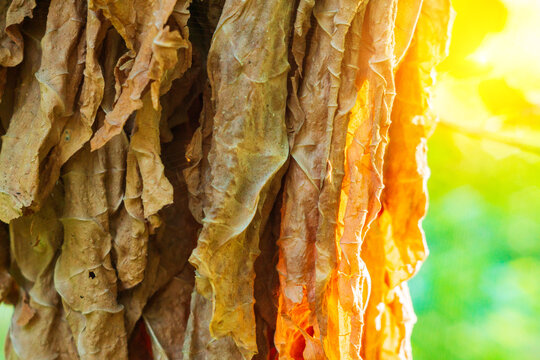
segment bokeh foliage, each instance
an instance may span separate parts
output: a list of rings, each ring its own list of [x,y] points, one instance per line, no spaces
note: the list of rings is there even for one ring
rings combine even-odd
[[[537,219],[540,212],[540,189],[537,182],[540,177],[540,158],[535,155],[517,154],[498,161],[490,154],[479,149],[478,140],[465,138],[440,127],[431,140],[429,156],[432,175],[429,183],[430,207],[424,226],[430,249],[430,256],[410,285],[418,321],[413,332],[413,352],[416,360],[440,359],[495,360],[511,359],[534,360],[540,352],[540,302],[540,224]]]
[[[498,135],[513,142],[539,146],[540,108],[537,102],[539,87],[529,85],[538,74],[537,68],[522,69],[520,56],[538,57],[531,48],[524,52],[519,49],[527,48],[527,35],[535,29],[518,28],[528,21],[520,18],[526,13],[540,15],[540,6],[533,1],[453,0],[457,14],[449,57],[440,67],[440,82],[435,91],[435,111],[445,122],[455,124],[454,128],[439,126],[429,143],[429,162],[432,173],[429,183],[430,205],[424,224],[431,255],[410,285],[418,321],[413,332],[413,352],[416,360],[438,359],[497,360],[510,359],[535,360],[540,352],[540,233],[540,186],[540,157],[517,147],[482,139],[482,132]],[[515,38],[515,45],[507,48],[502,47],[511,32],[525,34]],[[474,138],[460,134],[460,128],[477,130]],[[530,79],[521,78],[519,73],[528,70]]]

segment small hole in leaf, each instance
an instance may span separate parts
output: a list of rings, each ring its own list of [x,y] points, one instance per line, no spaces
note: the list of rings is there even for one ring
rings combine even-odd
[[[94,272],[92,271],[89,272],[89,277],[92,279],[94,279],[96,276]]]

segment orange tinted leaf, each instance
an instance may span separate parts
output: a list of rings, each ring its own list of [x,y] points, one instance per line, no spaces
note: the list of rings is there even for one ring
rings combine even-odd
[[[412,359],[410,337],[415,318],[406,281],[416,273],[428,254],[421,222],[426,212],[427,200],[427,179],[429,175],[427,164],[427,137],[430,131],[429,98],[429,88],[433,82],[432,71],[445,55],[448,38],[448,27],[451,20],[450,2],[446,0],[425,0],[422,9],[415,34],[408,52],[405,56],[396,77],[397,92],[389,134],[390,139],[384,166],[384,189],[382,195],[382,210],[369,233],[362,249],[362,257],[366,262],[372,281],[372,294],[365,318],[366,330],[363,341],[363,353],[366,358],[382,359],[392,356],[408,359]]]

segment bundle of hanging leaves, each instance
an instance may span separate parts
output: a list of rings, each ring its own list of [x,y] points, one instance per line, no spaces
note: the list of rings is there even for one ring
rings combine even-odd
[[[0,3],[0,116],[3,135],[0,156],[0,219],[10,226],[1,229],[0,298],[15,307],[5,348],[7,359],[411,359],[409,337],[415,319],[406,283],[428,254],[420,224],[426,209],[426,139],[435,124],[428,110],[433,68],[445,55],[451,11],[449,0],[5,0]]]

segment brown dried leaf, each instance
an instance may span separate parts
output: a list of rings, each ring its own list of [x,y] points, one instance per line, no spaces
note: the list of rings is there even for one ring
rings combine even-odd
[[[293,67],[294,71],[293,75],[289,80],[290,86],[289,97],[287,103],[288,111],[286,121],[289,134],[289,144],[292,150],[294,142],[294,137],[302,125],[305,119],[305,115],[299,101],[298,94],[299,83],[303,70],[303,66],[307,44],[306,43],[309,32],[311,28],[312,12],[315,4],[315,0],[300,0],[296,9],[293,34],[291,44],[291,50],[294,60]]]
[[[203,214],[205,186],[208,186],[210,181],[210,167],[208,161],[208,154],[211,147],[213,123],[215,113],[211,98],[211,89],[208,83],[203,92],[203,107],[199,119],[200,125],[194,133],[191,141],[186,150],[186,157],[190,166],[185,169],[183,173],[186,180],[187,188],[189,195],[189,207],[192,214],[199,223],[203,222],[204,212]]]
[[[6,0],[0,3],[0,67],[12,67],[17,65],[23,60],[23,37],[20,32],[18,25],[22,23],[25,17],[32,17],[32,11],[36,5],[35,0],[14,0],[10,1]]]
[[[23,312],[21,303],[18,303],[15,307],[6,345],[5,351],[6,359],[10,360],[29,359],[47,359],[70,360],[78,359],[74,341],[66,321],[63,309],[40,304],[30,300],[31,310],[36,313],[27,324],[18,324]]]
[[[114,237],[113,242],[115,263],[119,278],[122,283],[122,287],[126,289],[134,286],[142,281],[144,277],[144,273],[147,262],[147,258],[149,230],[144,218],[143,202],[141,198],[143,187],[135,155],[130,149],[127,153],[126,168],[126,185],[123,205],[113,221]],[[114,137],[106,146],[114,142]],[[122,132],[118,137],[123,136]]]
[[[251,359],[251,357],[244,357],[230,335],[219,338],[213,338],[209,331],[212,315],[212,301],[207,299],[194,288],[190,303],[190,315],[187,325],[183,351],[186,360],[220,360],[224,358],[231,360],[238,360]]]
[[[136,167],[136,162],[133,155],[128,156],[128,140],[123,132],[109,141],[102,150],[106,153],[106,194],[108,199],[111,231],[113,251],[112,253],[121,288],[126,289],[134,286],[142,281],[147,261],[147,253],[148,231],[142,211],[142,203],[140,198],[141,190],[140,176]]]
[[[99,12],[95,12],[89,9],[87,13],[85,33],[85,46],[84,69],[81,90],[78,107],[72,117],[70,116],[63,130],[58,144],[53,150],[49,156],[49,161],[41,171],[45,173],[51,173],[52,181],[56,181],[59,175],[61,166],[79,150],[90,138],[93,132],[92,127],[96,117],[104,92],[104,80],[99,60],[103,42],[108,29],[110,25]],[[109,53],[111,44],[107,45],[106,54],[114,55]]]
[[[65,124],[69,116],[72,116],[75,97],[82,76],[84,51],[84,41],[80,42],[79,38],[83,30],[84,21],[83,16],[84,4],[80,1],[69,3],[59,0],[51,0],[45,33],[41,41],[42,53],[33,38],[25,48],[25,60],[21,74],[22,81],[18,90],[19,97],[15,105],[15,111],[8,130],[3,140],[0,155],[0,220],[7,222],[22,215],[23,211],[34,211],[40,208],[42,201],[47,198],[56,181],[55,174],[40,173],[40,169],[51,149],[58,144]],[[54,163],[59,159],[50,157],[47,161]],[[36,65],[40,69],[35,72]]]
[[[422,5],[424,0],[398,0],[395,29],[394,30],[395,44],[394,48],[395,62],[399,64],[407,52],[413,37],[419,17],[420,17]]]
[[[313,8],[315,5],[315,0],[300,0],[296,10],[296,15],[294,23],[294,29],[291,50],[295,60],[296,65],[298,69],[298,73],[302,75],[306,48],[306,41],[308,33],[311,27],[311,20]],[[298,77],[295,73],[295,77],[298,78]]]
[[[0,121],[6,130],[0,155],[0,220],[10,221],[10,246],[0,230],[0,298],[16,304],[6,348],[8,359],[224,359],[361,359],[411,358],[409,336],[415,319],[406,282],[417,270],[428,252],[419,223],[425,214],[426,138],[431,121],[426,109],[432,70],[444,53],[450,11],[449,0],[203,0],[105,0],[45,1],[35,4],[33,0],[11,0],[0,3]]]
[[[169,17],[175,8],[179,9],[176,0],[138,0],[134,2],[102,0],[93,0],[90,7],[102,9],[104,13],[124,39],[129,50],[128,56],[133,59],[129,75],[122,85],[122,89],[117,101],[112,110],[106,116],[104,126],[98,130],[91,142],[93,150],[99,148],[122,130],[124,124],[131,114],[142,107],[141,98],[146,87],[151,79],[151,75],[162,75],[158,65],[169,57],[153,53],[157,49],[167,51],[168,45],[164,47],[160,45],[159,39],[169,34],[165,26]],[[173,47],[185,45],[177,41],[175,42],[165,42]],[[191,0],[180,0],[180,4],[189,4]],[[168,68],[169,64],[164,66]]]
[[[153,344],[154,354],[158,353],[162,350],[166,356],[162,359],[177,360],[183,360],[183,355],[182,350],[190,308],[191,295],[194,284],[194,272],[192,267],[186,266],[182,272],[176,276],[159,292],[155,294],[149,302],[144,311],[143,317]],[[154,356],[154,359],[160,359],[160,357]]]
[[[67,314],[67,319],[76,340],[78,353],[81,359],[101,359],[106,358],[127,359],[127,341],[123,315],[123,307],[116,302],[116,272],[112,266],[110,257],[111,245],[108,222],[108,205],[105,190],[105,166],[104,151],[90,152],[88,144],[67,163],[62,176],[65,185],[66,201],[62,223],[64,227],[64,242],[55,270],[55,285],[62,298]]]
[[[189,31],[188,22],[190,15],[188,8],[191,1],[178,1],[173,11],[172,16],[175,20],[179,31],[170,31],[166,26],[156,37],[152,45],[152,49],[154,54],[150,66],[149,78],[154,80],[151,84],[152,102],[156,110],[158,108],[159,96],[169,91],[173,81],[179,78],[191,67],[192,61],[192,46],[189,40]]]
[[[171,180],[174,190],[174,201],[172,205],[165,208],[159,213],[163,220],[163,225],[149,243],[148,248],[148,262],[145,269],[143,281],[135,287],[121,293],[120,302],[126,307],[126,327],[129,334],[142,314],[147,301],[158,291],[168,283],[187,266],[187,260],[195,244],[199,227],[193,218],[188,207],[187,191],[185,181],[181,174],[187,163],[183,155],[191,134],[187,127],[178,127],[174,133],[174,141],[164,145],[162,157],[167,177]]]

